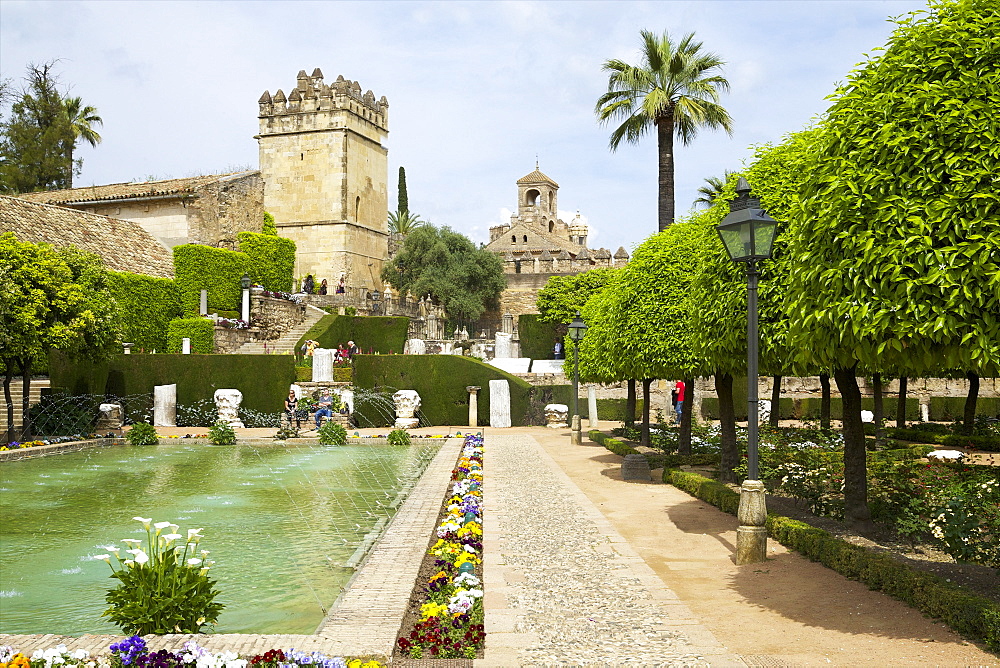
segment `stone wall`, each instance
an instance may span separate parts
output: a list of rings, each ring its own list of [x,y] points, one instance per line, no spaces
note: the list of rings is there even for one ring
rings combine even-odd
[[[253,341],[261,340],[262,331],[256,328],[240,329],[235,329],[220,327],[214,327],[214,352],[217,354],[229,354],[233,353],[245,343]]]
[[[264,185],[259,171],[230,177],[224,177],[196,189],[196,196],[188,207],[188,243],[200,243],[235,250],[238,231],[262,232],[264,211],[263,202]]]
[[[302,322],[306,317],[304,304],[297,304],[288,300],[269,297],[257,294],[251,294],[251,317],[260,334],[261,339],[268,340],[277,339],[283,334]]]

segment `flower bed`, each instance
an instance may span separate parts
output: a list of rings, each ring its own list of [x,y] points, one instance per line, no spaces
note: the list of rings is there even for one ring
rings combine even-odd
[[[452,476],[452,488],[443,517],[435,531],[437,539],[431,546],[425,561],[431,560],[435,570],[423,586],[419,618],[396,642],[399,656],[413,658],[457,658],[474,659],[480,654],[485,642],[482,578],[482,536],[483,498],[482,494],[483,436],[469,434],[465,439],[463,450]]]
[[[98,438],[97,434],[77,434],[70,436],[62,436],[22,442],[11,442],[0,446],[0,451],[23,449],[34,447],[87,440]]]
[[[138,668],[293,668],[300,666],[316,666],[320,668],[385,668],[384,664],[374,660],[365,661],[357,658],[328,657],[318,652],[307,653],[290,648],[286,650],[273,649],[259,655],[244,657],[230,651],[213,653],[190,640],[180,649],[172,652],[167,650],[150,651],[142,637],[133,636],[111,645],[108,653],[92,656],[84,649],[69,651],[65,645],[34,652],[30,658],[8,646],[0,646],[0,668],[51,668],[57,666],[88,668],[122,668],[129,665]]]

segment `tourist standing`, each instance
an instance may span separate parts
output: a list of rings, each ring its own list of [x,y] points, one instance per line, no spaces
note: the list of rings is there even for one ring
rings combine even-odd
[[[343,294],[346,292],[345,277],[343,274],[340,277],[338,284],[335,290],[336,294]]]
[[[328,295],[328,286],[327,279],[323,279],[319,288],[319,295]]]
[[[556,340],[554,347],[554,359],[559,360],[564,359],[563,344],[561,340]]]
[[[360,353],[359,347],[352,341],[348,341],[348,359],[352,360],[354,356]]]
[[[284,410],[288,417],[289,426],[291,426],[293,418],[295,421],[296,429],[299,429],[301,425],[299,414],[297,412],[297,400],[294,390],[290,390],[288,396],[284,402]]]
[[[676,399],[675,410],[678,422],[680,422],[683,411],[683,406],[685,399],[686,386],[682,380],[678,380],[675,385]]]

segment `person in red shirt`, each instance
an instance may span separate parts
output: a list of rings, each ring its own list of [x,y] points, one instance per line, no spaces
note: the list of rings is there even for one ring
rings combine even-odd
[[[685,386],[684,381],[678,380],[675,385],[674,391],[676,392],[676,398],[677,396],[675,407],[677,419],[680,423],[683,411],[683,404],[685,400]]]

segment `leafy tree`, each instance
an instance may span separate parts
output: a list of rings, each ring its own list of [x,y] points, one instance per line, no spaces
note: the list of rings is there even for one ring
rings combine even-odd
[[[647,132],[655,128],[658,142],[659,184],[658,228],[660,232],[675,221],[673,140],[675,133],[685,146],[692,141],[701,127],[722,128],[731,134],[732,122],[728,113],[718,102],[720,91],[729,91],[729,82],[717,72],[725,64],[716,54],[702,51],[702,45],[691,32],[675,43],[666,32],[660,37],[649,31],[642,31],[641,64],[632,65],[617,59],[607,60],[602,69],[609,74],[608,91],[598,99],[595,110],[601,123],[623,121],[611,132],[610,148],[615,151],[622,142],[635,143]]]
[[[570,323],[577,312],[582,310],[591,296],[604,288],[619,269],[611,268],[598,268],[576,274],[563,276],[550,276],[545,285],[539,292],[536,304],[542,321],[553,323]]]
[[[399,253],[383,267],[382,280],[400,292],[421,295],[430,294],[438,303],[442,303],[450,316],[467,320],[476,320],[489,308],[498,308],[498,299],[506,284],[501,261],[496,254],[475,246],[467,237],[446,227],[438,227],[428,224],[416,228],[407,236]]]
[[[788,288],[791,340],[804,362],[833,370],[844,401],[845,473],[845,508],[848,521],[863,528],[869,524],[865,449],[856,376],[860,369],[887,368],[912,376],[959,369],[980,375],[996,373],[1000,364],[1000,198],[995,180],[1000,168],[995,111],[1000,103],[1000,8],[990,0],[935,0],[926,14],[903,16],[884,50],[852,72],[833,97],[814,165],[809,169],[790,249],[795,267]]]
[[[0,234],[0,358],[5,372],[4,391],[8,407],[7,424],[7,440],[13,440],[13,408],[9,384],[17,372],[23,377],[22,413],[24,425],[20,438],[31,438],[29,407],[30,379],[34,360],[54,349],[95,359],[108,354],[119,341],[115,303],[106,289],[107,271],[97,257],[72,248],[56,249],[48,245],[18,242],[13,232]]]
[[[82,159],[74,163],[73,154],[76,144],[82,140],[94,147],[102,141],[101,135],[94,129],[94,125],[103,125],[103,120],[97,114],[96,107],[85,105],[80,97],[67,97],[64,101],[65,109],[73,139],[67,146],[68,153],[67,157],[70,168],[67,187],[72,188],[74,171],[78,173],[82,163]]]

